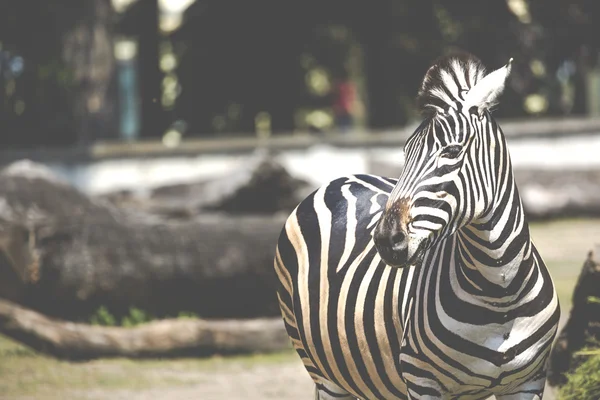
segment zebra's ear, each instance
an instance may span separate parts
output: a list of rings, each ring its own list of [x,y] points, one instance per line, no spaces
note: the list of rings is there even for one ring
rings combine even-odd
[[[503,92],[505,87],[505,83],[511,71],[513,58],[511,58],[506,65],[488,74],[473,86],[466,95],[464,105],[468,111],[473,107],[477,107],[477,113],[481,116],[485,110],[488,110],[496,104],[498,99]]]

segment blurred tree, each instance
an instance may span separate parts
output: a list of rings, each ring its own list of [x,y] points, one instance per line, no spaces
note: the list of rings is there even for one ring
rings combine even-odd
[[[273,0],[258,0],[250,2],[235,0],[202,0],[195,3],[187,12],[183,28],[171,36],[173,41],[186,46],[178,71],[183,91],[176,105],[176,114],[189,123],[191,132],[203,134],[225,132],[254,132],[257,118],[270,120],[270,129],[275,132],[288,132],[299,126],[297,119],[299,109],[316,109],[326,107],[331,103],[330,89],[326,88],[347,65],[351,46],[363,46],[363,38],[353,34],[357,24],[366,24],[378,17],[377,8],[364,2],[349,2],[338,0],[323,2],[312,1],[285,3]],[[316,84],[322,88],[315,91],[309,87]]]
[[[321,128],[330,126],[334,81],[347,72],[359,83],[360,97],[366,104],[369,128],[397,127],[418,118],[413,102],[423,76],[432,61],[448,50],[460,49],[475,53],[491,70],[500,67],[512,56],[516,62],[509,87],[496,113],[501,117],[590,113],[590,104],[600,104],[600,72],[597,64],[600,47],[600,26],[594,0],[467,0],[463,1],[437,0],[324,1],[283,2],[275,0],[198,0],[187,10],[183,27],[170,36],[160,35],[158,0],[137,0],[117,25],[109,0],[49,0],[39,3],[28,0],[5,0],[0,3],[0,112],[1,144],[22,146],[32,139],[38,145],[83,143],[116,134],[116,96],[113,83],[115,65],[111,41],[116,32],[137,39],[143,137],[159,137],[177,124],[196,134],[257,133],[284,132],[311,127],[310,116]],[[165,57],[161,49],[170,48],[171,68],[160,70]]]
[[[357,28],[357,33],[365,45],[366,68],[369,87],[370,117],[370,126],[374,128],[385,128],[403,125],[416,117],[414,100],[423,77],[430,64],[442,51],[441,35],[433,14],[434,0],[383,0],[378,2],[364,2],[362,8],[357,9],[354,18]]]
[[[203,0],[191,6],[187,14],[185,26],[171,37],[175,44],[184,44],[186,49],[181,58],[178,70],[182,88],[182,92],[176,106],[176,114],[190,124],[190,129],[199,133],[242,132],[253,132],[255,128],[255,119],[259,113],[270,121],[270,128],[275,131],[290,131],[294,125],[294,112],[303,81],[299,61],[300,45],[307,36],[307,19],[310,13],[303,4],[268,0],[246,1],[224,0]]]
[[[600,48],[600,11],[596,0],[529,0],[528,4],[533,21],[538,24],[540,31],[538,43],[545,49],[544,59],[546,72],[553,81],[570,80],[574,90],[572,110],[566,110],[578,114],[585,114],[588,110],[588,90],[598,89],[590,87],[588,80],[591,70],[598,67]],[[558,112],[565,108],[559,101]]]
[[[62,54],[65,65],[71,75],[70,99],[71,111],[75,119],[75,127],[79,143],[85,145],[97,139],[110,137],[114,138],[116,134],[117,122],[115,75],[116,66],[113,47],[112,6],[109,0],[86,0],[73,28],[65,32],[62,41],[63,45]]]
[[[360,49],[365,67],[359,80],[365,82],[369,107],[368,125],[372,128],[384,128],[402,125],[415,118],[414,99],[423,76],[432,61],[449,48],[456,47],[476,53],[491,67],[505,64],[518,39],[518,33],[505,28],[516,21],[504,0],[495,0],[490,7],[474,0],[464,3],[430,0],[392,0],[348,2],[342,0],[293,2],[284,6],[277,1],[261,0],[251,2],[199,0],[189,9],[184,27],[171,38],[176,42],[185,43],[188,48],[181,60],[179,71],[183,92],[176,106],[176,113],[189,123],[193,132],[203,133],[224,131],[235,132],[254,131],[253,117],[261,111],[267,111],[273,121],[273,131],[292,130],[300,125],[289,117],[299,108],[326,108],[332,97],[316,94],[307,85],[307,80],[329,86],[347,65],[351,43]],[[506,112],[514,114],[520,112],[522,108]],[[323,88],[325,94],[331,89]]]
[[[0,144],[9,147],[32,147],[65,145],[108,136],[114,128],[114,103],[112,83],[114,70],[111,21],[113,11],[109,0],[47,0],[43,2],[28,0],[3,0],[0,4],[0,51],[19,57],[22,62],[20,75],[16,76],[4,73],[0,78],[0,88],[5,96],[0,107]]]

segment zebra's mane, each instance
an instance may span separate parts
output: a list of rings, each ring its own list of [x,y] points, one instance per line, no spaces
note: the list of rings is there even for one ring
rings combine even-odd
[[[417,96],[417,106],[421,113],[427,116],[432,116],[439,112],[444,112],[451,108],[458,108],[458,104],[464,100],[464,94],[487,74],[484,66],[480,60],[472,54],[464,52],[454,52],[454,53],[443,56],[436,60],[425,75]]]

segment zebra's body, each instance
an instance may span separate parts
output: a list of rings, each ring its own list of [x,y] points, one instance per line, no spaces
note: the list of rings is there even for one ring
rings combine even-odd
[[[453,96],[450,90],[438,92],[431,88],[424,94],[432,95],[425,105],[440,108],[418,128],[406,144],[406,162],[400,181],[366,174],[339,178],[322,187],[305,199],[289,217],[278,241],[275,267],[280,283],[278,292],[282,314],[292,342],[317,387],[317,399],[337,398],[386,399],[431,398],[485,399],[494,393],[499,400],[541,398],[545,382],[545,363],[559,320],[558,300],[551,278],[530,237],[502,132],[482,104],[494,99],[475,82],[484,81],[476,63],[468,58],[439,64],[464,72],[463,81],[471,81],[468,89],[478,88],[483,102],[458,94],[463,104],[475,107],[474,112],[445,107]],[[431,69],[424,81],[425,89],[432,81]],[[462,79],[452,78],[458,87]]]

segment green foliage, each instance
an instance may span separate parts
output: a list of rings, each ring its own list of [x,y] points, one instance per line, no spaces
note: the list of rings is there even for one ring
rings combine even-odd
[[[124,327],[131,327],[145,323],[146,323],[154,319],[150,314],[136,307],[131,307],[128,315],[122,318],[121,325]]]
[[[66,61],[67,43],[76,43],[73,39],[75,26],[81,23],[93,6],[93,2],[89,0],[50,0],[34,3],[29,1],[3,0],[0,4],[0,84],[0,129],[3,133],[0,139],[0,146],[21,147],[70,144],[76,136],[74,123],[78,104],[74,101],[73,94],[77,87],[72,68]],[[19,67],[14,70],[6,68],[9,61],[20,60]],[[76,46],[71,44],[70,48],[80,51],[85,50],[78,41]],[[45,32],[42,34],[31,34],[34,32]]]
[[[591,304],[600,304],[600,298],[595,296],[590,296],[587,298],[587,302]]]
[[[181,311],[177,316],[178,319],[194,319],[198,318],[198,315],[192,312]]]
[[[600,348],[595,348],[578,352],[578,356],[587,358],[582,364],[578,366],[574,372],[567,374],[567,382],[560,390],[560,399],[569,400],[595,400],[600,399]]]
[[[116,326],[116,318],[108,311],[106,307],[102,306],[91,316],[90,320],[91,324],[95,325],[108,326]]]
[[[94,325],[105,326],[111,326],[132,327],[146,323],[158,319],[157,317],[148,312],[136,307],[130,307],[128,314],[119,319],[119,318],[112,314],[105,306],[101,306],[90,318],[90,323]],[[177,314],[176,318],[181,319],[193,319],[198,318],[198,315],[192,312],[182,311]],[[164,318],[169,318],[168,316]]]

